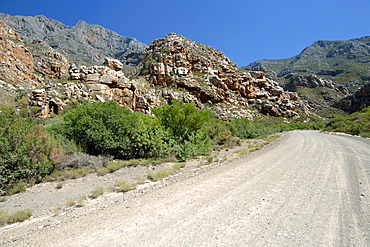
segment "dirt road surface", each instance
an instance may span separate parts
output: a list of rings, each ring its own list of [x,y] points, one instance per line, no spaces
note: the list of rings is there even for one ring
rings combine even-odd
[[[7,245],[16,246],[208,246],[370,246],[370,142],[366,139],[326,134],[312,131],[294,131],[286,134],[279,140],[261,150],[201,174],[129,199],[122,198],[115,204],[104,209],[83,209],[67,221],[54,227],[45,228],[25,234],[16,241]],[[17,234],[10,230],[5,234]]]

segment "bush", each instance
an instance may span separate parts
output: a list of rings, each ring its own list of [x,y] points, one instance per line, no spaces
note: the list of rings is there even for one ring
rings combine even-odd
[[[98,102],[78,106],[77,108],[66,113],[62,121],[57,122],[49,128],[52,133],[56,134],[60,134],[76,143],[83,151],[91,155],[96,155],[111,156],[115,158],[124,159],[159,157],[167,156],[169,147],[168,135],[159,123],[156,118],[140,113],[133,113],[129,110],[119,106],[116,102],[112,101],[102,103]]]
[[[210,112],[207,110],[201,110],[197,109],[195,104],[185,104],[182,102],[172,101],[172,105],[167,105],[163,107],[155,109],[152,109],[153,113],[159,118],[160,122],[169,133],[174,141],[172,144],[172,151],[179,160],[185,160],[190,157],[208,153],[211,145],[210,138],[205,125],[210,119]]]
[[[55,148],[58,148],[56,141],[50,136],[44,133],[43,129],[39,122],[32,117],[22,117],[17,114],[14,109],[7,107],[2,107],[0,110],[0,183],[2,186],[0,189],[7,191],[12,190],[12,185],[16,184],[20,181],[33,184],[42,180],[44,176],[50,174],[53,170],[53,163],[52,159]]]
[[[105,189],[103,188],[105,187],[100,186],[96,187],[92,192],[91,190],[91,193],[90,197],[93,199],[95,199],[102,195],[103,195]]]
[[[106,167],[99,167],[98,169],[97,167],[97,171],[96,169],[98,175],[100,176],[104,176],[109,173],[110,173],[110,170]]]
[[[354,135],[359,135],[363,137],[369,137],[370,135],[370,107],[366,107],[362,111],[356,112],[350,115],[341,115],[329,121],[326,126],[325,129],[327,131],[342,132]]]
[[[0,226],[3,226],[7,224],[12,224],[18,222],[22,222],[29,218],[33,215],[33,210],[31,209],[23,209],[25,210],[20,210],[10,214],[8,212],[1,210],[0,211]]]
[[[123,192],[121,193],[127,192],[136,188],[137,186],[136,184],[132,184],[124,180],[119,180],[121,181],[116,181],[114,185],[114,190],[117,192]]]
[[[86,197],[86,195],[80,195],[82,196],[78,196],[73,198],[68,199],[66,203],[66,206],[73,207],[71,206],[79,207],[83,207],[85,203]]]
[[[208,132],[213,144],[218,145],[222,145],[228,142],[233,138],[232,134],[234,130],[234,126],[231,124],[215,118],[211,118],[207,123],[207,128]]]
[[[163,169],[160,170],[155,172],[148,172],[148,177],[153,181],[157,181],[161,179],[165,178],[171,175],[178,170],[184,167],[185,167],[185,163],[181,162],[183,163],[178,163],[174,164],[171,168]]]
[[[169,169],[164,169],[154,172],[148,172],[148,177],[153,181],[157,181],[161,179],[165,178],[174,173],[174,169],[168,168]]]
[[[122,168],[123,168],[124,164],[124,163],[113,161],[114,162],[109,162],[107,166],[107,168],[111,173],[116,171]]]

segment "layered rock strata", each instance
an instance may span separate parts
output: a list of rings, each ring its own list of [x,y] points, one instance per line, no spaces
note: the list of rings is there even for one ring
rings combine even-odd
[[[214,105],[220,103],[230,102],[240,106],[239,109],[246,109],[247,106],[252,105],[267,115],[278,116],[286,116],[293,117],[299,115],[295,111],[298,106],[307,110],[305,103],[301,101],[296,93],[287,92],[276,82],[265,77],[263,71],[246,71],[241,69],[228,58],[220,51],[209,46],[200,44],[190,40],[181,35],[170,33],[164,38],[158,39],[154,41],[148,46],[146,54],[143,60],[143,69],[141,73],[151,82],[157,85],[170,86],[185,89],[195,96],[200,102]]]
[[[286,77],[289,81],[285,86],[285,89],[291,91],[296,91],[298,87],[314,88],[323,87],[334,89],[338,92],[345,94],[348,94],[348,90],[343,86],[339,85],[328,79],[319,77],[318,76],[313,74],[309,75],[290,74],[290,75]]]
[[[50,84],[46,85],[47,90],[43,89],[33,90],[30,100],[30,104],[41,108],[39,117],[44,118],[61,111],[69,104],[73,101],[90,101],[88,102],[99,101],[104,102],[112,99],[122,106],[134,111],[139,111],[150,114],[150,107],[159,106],[156,97],[151,97],[142,93],[138,88],[136,81],[131,81],[126,77],[122,71],[118,70],[120,63],[118,60],[107,58],[105,65],[112,65],[116,70],[110,68],[106,66],[91,66],[91,67],[71,65],[69,72],[70,81],[62,83]]]
[[[50,79],[58,79],[65,75],[68,71],[69,66],[69,62],[64,56],[57,52],[53,49],[46,43],[42,41],[38,40],[34,40],[32,41],[28,41],[26,44],[29,48],[33,56],[34,64],[34,70],[40,74],[44,77]]]
[[[42,79],[38,76],[34,74],[34,62],[33,57],[30,51],[25,47],[23,42],[17,33],[12,30],[6,26],[4,22],[0,21],[0,75],[1,79],[11,84],[17,84],[26,82],[35,85],[42,85]]]

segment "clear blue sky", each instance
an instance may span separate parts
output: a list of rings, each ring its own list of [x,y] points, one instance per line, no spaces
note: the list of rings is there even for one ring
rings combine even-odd
[[[370,0],[225,0],[121,0],[80,0],[0,0],[0,12],[15,15],[26,15],[30,16],[41,14],[70,26],[75,25],[80,20],[106,27],[122,35],[135,38],[144,43],[149,44],[155,39],[163,37],[170,32],[178,33],[198,42],[212,46],[222,51],[240,66],[248,65],[252,61],[268,58],[274,59],[287,58],[298,54],[307,46],[318,40],[344,40],[366,36],[370,36]]]

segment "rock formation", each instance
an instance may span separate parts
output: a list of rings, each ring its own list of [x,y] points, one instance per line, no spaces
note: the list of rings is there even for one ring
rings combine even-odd
[[[68,105],[77,102],[86,102],[114,100],[123,106],[133,111],[139,111],[151,115],[151,108],[160,106],[168,103],[172,100],[179,100],[188,103],[195,103],[198,107],[212,110],[219,119],[228,120],[233,117],[242,117],[251,118],[259,112],[273,116],[298,117],[297,109],[307,111],[307,107],[297,94],[285,91],[277,82],[267,78],[262,71],[245,71],[236,65],[220,51],[208,46],[197,43],[177,34],[169,34],[164,38],[156,40],[149,46],[142,64],[141,74],[134,80],[129,80],[122,71],[124,64],[119,60],[108,57],[104,59],[104,65],[95,66],[71,65],[68,70],[69,80],[65,77],[61,78],[67,71],[68,61],[42,41],[27,41],[28,51],[24,46],[18,35],[14,31],[8,30],[2,33],[11,34],[15,37],[4,37],[4,48],[9,50],[10,46],[17,47],[22,52],[27,58],[5,55],[7,59],[11,58],[15,61],[11,64],[37,79],[39,89],[33,90],[29,101],[31,105],[40,107],[39,117],[44,118],[51,114],[60,112]],[[52,32],[66,29],[63,25],[54,21],[48,30]],[[41,81],[40,77],[33,74],[34,69],[46,80]],[[17,40],[17,45],[9,42],[13,40]],[[87,26],[81,22],[78,26]],[[98,31],[102,31],[101,27],[96,27]],[[23,78],[17,74],[14,78]],[[39,19],[45,18],[40,15]]]
[[[370,84],[367,84],[362,87],[355,93],[351,95],[350,95],[343,99],[337,102],[336,102],[335,106],[347,112],[351,113],[362,110],[364,108],[370,106]]]
[[[260,110],[266,114],[274,116],[287,116],[291,117],[299,115],[294,110],[298,107],[305,108],[305,104],[300,100],[297,94],[287,92],[276,82],[265,77],[263,71],[246,71],[241,69],[228,58],[220,51],[208,46],[197,43],[186,38],[181,35],[170,33],[164,38],[155,40],[148,46],[146,54],[143,60],[143,69],[141,73],[151,82],[157,85],[171,86],[185,89],[195,96],[202,103],[207,103],[212,104],[214,109],[215,104],[231,102],[235,105],[239,105],[239,109],[246,109],[246,106],[251,105]]]
[[[22,83],[26,82],[35,85],[42,85],[42,79],[34,74],[34,64],[33,57],[30,51],[25,47],[23,42],[17,33],[7,27],[4,22],[0,21],[0,78],[7,82],[7,83],[14,84]]]
[[[297,91],[297,87],[316,88],[321,87],[325,87],[333,89],[346,95],[348,94],[348,90],[343,86],[337,84],[330,80],[325,78],[321,78],[316,75],[312,74],[310,75],[306,75],[290,74],[285,78],[289,80],[289,81],[284,87],[285,89],[291,91]]]
[[[29,48],[29,49],[33,56],[34,62],[34,70],[39,73],[44,77],[50,79],[58,79],[67,73],[69,66],[69,62],[64,56],[52,49],[49,45],[42,41],[36,40],[30,41],[26,40],[26,44]]]
[[[48,83],[44,86],[48,89],[37,89],[32,91],[32,95],[30,99],[30,105],[36,106],[40,107],[39,118],[45,118],[55,113],[61,112],[65,107],[74,101],[87,102],[115,100],[120,105],[134,111],[139,111],[147,114],[151,114],[150,108],[160,106],[160,102],[153,92],[144,92],[140,87],[140,82],[133,80],[129,80],[119,68],[122,65],[118,59],[106,58],[104,66],[91,66],[91,67],[71,65],[69,69],[69,80],[62,83],[57,81]]]

